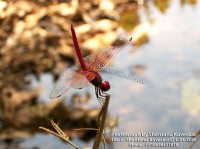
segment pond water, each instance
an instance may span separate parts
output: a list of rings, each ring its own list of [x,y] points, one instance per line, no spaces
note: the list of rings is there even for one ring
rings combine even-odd
[[[146,84],[142,84],[106,73],[102,73],[103,78],[110,81],[111,89],[108,94],[111,94],[111,99],[109,107],[109,113],[114,117],[119,116],[118,132],[127,133],[125,132],[134,133],[148,132],[161,133],[171,133],[175,132],[180,133],[196,133],[200,128],[200,121],[199,117],[200,109],[200,50],[200,3],[192,1],[181,5],[180,1],[175,0],[173,1],[168,1],[168,5],[160,11],[153,3],[149,4],[148,9],[141,6],[139,9],[139,15],[141,19],[141,23],[149,23],[150,25],[147,36],[148,40],[146,43],[136,47],[134,46],[128,46],[113,60],[111,69],[123,72],[139,73],[139,76],[146,80]],[[50,135],[39,134],[21,144],[26,148],[37,146],[42,149],[58,148],[62,149],[70,147],[55,137]],[[90,86],[79,91],[81,95],[88,91],[92,96],[95,99],[94,86]],[[114,149],[129,148],[127,142],[114,143]],[[96,99],[95,100],[91,100],[87,106],[94,107],[100,106]],[[73,139],[78,145],[85,146],[91,145],[92,142],[86,144],[77,139]],[[188,148],[189,143],[179,143],[178,149],[184,149]],[[44,86],[50,86],[47,82],[49,82],[50,78],[46,79],[46,75],[44,75],[43,79]],[[48,87],[46,91],[42,96],[47,96],[52,87]],[[68,97],[77,91],[72,89],[68,93],[66,96]]]

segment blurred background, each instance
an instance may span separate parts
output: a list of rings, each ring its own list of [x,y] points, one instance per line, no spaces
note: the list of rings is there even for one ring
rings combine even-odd
[[[70,30],[70,24],[74,25],[82,52],[84,56],[101,51],[118,39],[122,38],[129,39],[132,35],[133,39],[132,44],[123,49],[108,66],[108,68],[145,79],[146,83],[142,84],[104,72],[101,73],[103,78],[109,81],[111,86],[109,93],[111,97],[108,118],[106,124],[107,142],[107,148],[113,149],[128,148],[127,143],[109,143],[109,133],[113,131],[134,133],[139,132],[164,132],[195,133],[200,130],[200,59],[200,2],[196,0],[97,0],[93,1],[75,0],[9,0],[5,1],[1,0],[0,5],[0,148],[5,149],[56,149],[73,148],[53,135],[39,131],[38,127],[42,126],[52,129],[49,119],[53,118],[56,122],[60,122],[59,126],[69,135],[74,143],[81,147],[92,147],[95,131],[73,131],[72,128],[93,128],[97,126],[96,118],[101,107],[96,98],[94,89],[92,85],[80,90],[70,89],[63,98],[50,100],[49,95],[57,79],[66,67],[77,69],[75,62],[75,55]],[[190,142],[179,143],[178,149],[187,149]],[[192,148],[199,148],[198,143]]]

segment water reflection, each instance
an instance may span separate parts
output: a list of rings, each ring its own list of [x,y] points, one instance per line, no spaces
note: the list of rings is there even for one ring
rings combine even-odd
[[[182,0],[180,1],[182,6],[187,5],[185,4],[189,4],[193,5],[197,4],[197,0]]]
[[[154,7],[155,6],[161,11],[159,12],[165,13],[169,6],[171,0],[162,0],[164,1],[157,0],[153,0]]]

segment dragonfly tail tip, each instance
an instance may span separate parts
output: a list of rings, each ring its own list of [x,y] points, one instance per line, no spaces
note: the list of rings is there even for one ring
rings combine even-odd
[[[74,30],[74,27],[72,23],[71,26],[71,30]]]

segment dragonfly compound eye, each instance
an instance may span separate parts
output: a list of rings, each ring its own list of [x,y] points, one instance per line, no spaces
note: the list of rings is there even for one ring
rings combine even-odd
[[[110,85],[108,81],[103,81],[100,87],[102,91],[108,91],[110,89]]]

